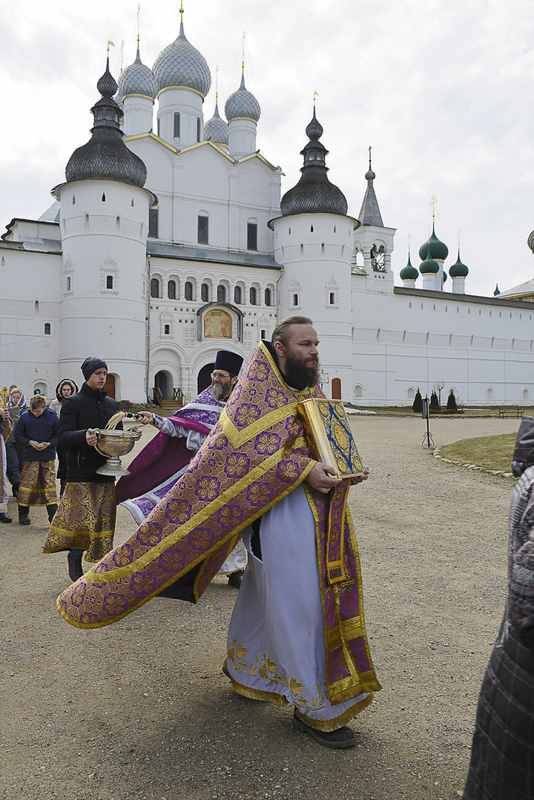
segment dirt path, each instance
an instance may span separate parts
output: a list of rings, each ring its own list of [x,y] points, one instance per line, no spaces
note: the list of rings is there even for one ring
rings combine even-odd
[[[2,724],[0,736],[1,800],[230,800],[270,798],[293,800],[450,800],[459,796],[464,782],[479,686],[502,614],[506,579],[507,514],[514,481],[446,466],[421,447],[425,424],[418,418],[357,417],[353,423],[357,443],[373,474],[364,486],[352,489],[351,498],[363,569],[367,631],[382,690],[372,707],[351,723],[357,734],[358,747],[344,752],[328,751],[290,728],[291,710],[245,700],[232,693],[221,671],[227,627],[236,592],[217,577],[197,607],[158,598],[114,626],[88,632],[71,628],[56,614],[55,599],[67,583],[66,554],[40,555],[46,531],[45,509],[32,510],[32,526],[1,525],[0,619]],[[435,444],[518,430],[518,420],[432,420]],[[123,541],[135,528],[127,512],[120,509],[117,541]],[[10,502],[11,515],[16,518],[14,501]]]

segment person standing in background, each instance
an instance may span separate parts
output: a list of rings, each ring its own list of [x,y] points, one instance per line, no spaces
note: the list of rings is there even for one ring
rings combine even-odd
[[[55,476],[55,462],[59,422],[56,414],[46,406],[46,399],[41,395],[36,395],[30,399],[30,410],[23,413],[18,420],[15,427],[15,440],[24,446],[24,461],[18,493],[19,523],[23,525],[30,525],[29,507],[46,505],[49,521],[51,521],[57,509],[57,496]]]

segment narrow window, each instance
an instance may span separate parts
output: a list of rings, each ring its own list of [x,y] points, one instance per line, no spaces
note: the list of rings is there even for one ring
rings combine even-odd
[[[234,303],[237,304],[241,304],[242,302],[242,291],[240,286],[236,286],[234,289]]]
[[[168,283],[167,291],[168,295],[168,299],[176,299],[176,283],[174,280],[170,280]]]
[[[44,334],[46,335],[50,335],[51,333],[51,324],[49,323],[45,323],[44,326]]]
[[[335,305],[335,294],[334,292],[330,292],[329,295],[329,302],[331,305]]]
[[[261,339],[266,339],[266,330],[262,329],[261,329],[260,336]]]
[[[255,287],[251,287],[250,290],[250,304],[253,305],[257,305],[257,291]]]
[[[152,278],[150,284],[150,296],[153,298],[159,298],[159,280],[156,278]]]
[[[293,295],[293,304],[294,306],[298,306],[299,302],[298,303],[299,298],[297,293],[296,293],[294,294]]]
[[[104,192],[102,195],[102,202],[105,202],[106,201],[106,197]]]
[[[174,138],[180,138],[180,113],[175,111],[174,116]]]
[[[74,194],[72,197],[72,204],[74,205],[76,203],[75,196]]]
[[[106,277],[106,289],[113,289],[113,276],[109,275],[107,276]]]
[[[156,208],[150,208],[149,211],[149,231],[148,236],[152,238],[158,238],[159,220],[159,210]]]
[[[200,118],[197,118],[197,142],[200,142],[201,138],[201,122]]]
[[[165,335],[169,335],[170,333],[170,324],[165,324],[164,327],[164,333]]]
[[[70,291],[71,289],[71,278],[72,277],[68,276],[66,282],[66,287],[67,291]]]
[[[204,303],[209,301],[209,288],[208,284],[204,283],[201,286],[201,299]]]
[[[198,243],[208,244],[209,240],[209,218],[204,215],[198,215],[198,235],[197,239]]]
[[[162,138],[160,136],[160,120],[158,117],[157,122],[157,134],[158,138]]]
[[[266,288],[265,291],[265,305],[267,306],[272,306],[271,290],[270,288]]]
[[[188,280],[185,284],[184,291],[185,300],[190,301],[194,300],[193,299],[193,284],[189,281]]]
[[[253,223],[249,222],[247,225],[247,249],[252,250],[258,250],[257,241],[257,223]]]
[[[217,290],[217,301],[220,302],[226,302],[226,287],[223,285],[218,285]]]

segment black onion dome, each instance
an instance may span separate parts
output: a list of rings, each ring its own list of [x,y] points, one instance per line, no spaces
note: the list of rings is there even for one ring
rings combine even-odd
[[[112,97],[117,91],[117,84],[109,72],[109,57],[106,70],[96,85],[102,96],[91,110],[94,116],[94,125],[91,130],[92,136],[89,142],[74,151],[66,166],[66,181],[106,179],[119,181],[141,187],[146,183],[147,171],[144,162],[127,148],[123,141],[123,134],[120,128],[121,109]]]
[[[325,164],[325,158],[328,152],[319,139],[323,132],[323,128],[316,118],[314,109],[313,118],[305,130],[310,140],[301,152],[304,157],[304,164],[301,170],[302,175],[297,185],[284,194],[281,201],[281,216],[303,213],[329,213],[341,215],[347,215],[348,205],[345,197],[340,189],[329,181]]]

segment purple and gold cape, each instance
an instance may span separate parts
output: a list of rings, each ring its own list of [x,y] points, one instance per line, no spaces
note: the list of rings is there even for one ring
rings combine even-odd
[[[240,532],[300,485],[317,462],[312,458],[296,408],[303,395],[289,390],[264,343],[260,343],[232,394],[215,428],[211,431],[185,473],[131,537],[104,557],[99,563],[61,594],[56,605],[66,621],[79,628],[95,628],[116,622],[160,593],[197,602],[233,548]],[[316,522],[318,557],[324,614],[328,695],[333,704],[380,688],[373,669],[365,633],[360,569],[356,542],[346,502],[349,485],[345,481],[327,496],[306,486],[307,493]],[[321,389],[307,390],[307,396],[323,397]]]

